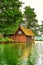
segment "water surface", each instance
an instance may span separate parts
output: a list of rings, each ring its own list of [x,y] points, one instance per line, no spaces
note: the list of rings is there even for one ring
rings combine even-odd
[[[35,41],[35,43],[16,43],[4,44],[0,44],[0,65],[43,65],[43,41]]]

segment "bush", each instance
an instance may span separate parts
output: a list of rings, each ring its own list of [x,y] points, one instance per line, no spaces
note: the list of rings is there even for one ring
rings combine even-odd
[[[6,42],[11,40],[7,37],[3,38],[0,38],[0,42]]]

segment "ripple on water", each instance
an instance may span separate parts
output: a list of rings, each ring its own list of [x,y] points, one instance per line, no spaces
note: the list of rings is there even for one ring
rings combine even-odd
[[[38,45],[37,51],[38,49],[38,57],[36,61],[36,64],[34,65],[43,65],[43,41],[39,41],[35,43]]]

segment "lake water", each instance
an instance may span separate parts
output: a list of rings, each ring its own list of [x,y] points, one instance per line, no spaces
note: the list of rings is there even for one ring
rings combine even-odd
[[[35,41],[35,43],[19,43],[21,44],[16,43],[4,44],[0,44],[0,65],[43,65],[43,41]]]
[[[36,64],[34,65],[43,65],[43,41],[37,41],[36,44],[38,53],[38,57],[36,61]]]

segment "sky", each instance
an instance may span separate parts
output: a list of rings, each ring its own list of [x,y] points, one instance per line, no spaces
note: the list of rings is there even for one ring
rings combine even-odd
[[[36,13],[39,24],[41,24],[41,21],[43,21],[43,0],[19,0],[22,1],[26,4],[23,4],[22,6],[22,10],[23,12],[23,8],[26,6],[30,6],[30,7],[35,9],[35,13]]]

